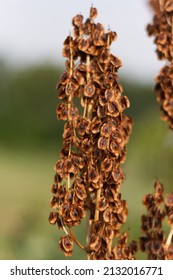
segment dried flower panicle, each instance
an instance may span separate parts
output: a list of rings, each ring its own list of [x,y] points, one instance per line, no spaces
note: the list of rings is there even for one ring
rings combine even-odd
[[[156,83],[155,88],[156,98],[159,103],[160,104],[162,113],[161,118],[163,121],[167,121],[169,125],[170,128],[173,129],[173,69],[171,65],[165,65],[161,70],[159,74],[156,78]]]
[[[111,30],[105,31],[104,27],[99,23],[94,22],[97,15],[97,9],[91,6],[89,18],[85,21],[82,15],[78,15],[73,18],[72,23],[74,28],[73,32],[74,36],[68,36],[65,41],[62,53],[66,60],[66,70],[61,77],[57,86],[58,96],[61,101],[57,108],[57,115],[59,119],[65,121],[63,136],[63,146],[60,153],[61,157],[55,164],[55,181],[52,187],[53,198],[51,200],[52,211],[49,219],[51,224],[56,224],[65,231],[66,236],[61,238],[60,243],[60,248],[69,256],[72,252],[72,243],[73,241],[86,251],[91,259],[134,259],[135,246],[127,245],[127,235],[120,236],[120,227],[125,223],[127,216],[127,202],[122,199],[120,189],[124,176],[120,165],[125,161],[126,153],[126,145],[128,141],[132,126],[132,119],[124,114],[124,110],[130,106],[128,98],[122,94],[122,88],[117,73],[122,64],[120,59],[110,53],[110,46],[112,42],[116,40],[117,34]],[[86,247],[80,244],[73,235],[72,228],[78,225],[86,215],[86,211],[90,213],[87,223],[88,232]],[[112,244],[114,237],[119,238],[116,245]],[[81,108],[79,109],[76,105],[80,99]]]
[[[141,227],[144,234],[140,239],[140,247],[141,251],[145,252],[150,260],[156,260],[173,259],[173,254],[171,255],[173,244],[172,236],[173,236],[172,228],[171,229],[170,234],[167,240],[164,232],[162,228],[162,225],[165,218],[168,217],[168,222],[172,227],[173,223],[172,217],[173,209],[173,194],[167,194],[164,200],[164,187],[157,179],[154,185],[154,194],[148,194],[144,196],[142,201],[145,206],[147,210],[147,214],[141,216],[142,227]]]
[[[156,45],[156,51],[157,55],[160,60],[165,60],[168,64],[162,68],[159,74],[156,78],[156,83],[155,90],[157,102],[160,104],[162,115],[162,120],[167,121],[170,128],[173,129],[173,95],[172,86],[173,82],[172,78],[173,66],[172,61],[173,63],[173,47],[172,49],[173,43],[173,4],[172,0],[151,0],[150,3],[153,8],[154,12],[153,23],[147,26],[147,31],[149,36],[154,36],[154,42]]]

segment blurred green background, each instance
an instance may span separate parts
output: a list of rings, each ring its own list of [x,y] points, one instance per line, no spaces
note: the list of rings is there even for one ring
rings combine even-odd
[[[1,228],[0,233],[0,259],[65,259],[64,255],[58,250],[58,240],[62,233],[48,223],[48,216],[50,211],[49,202],[51,198],[50,186],[53,182],[54,171],[53,167],[58,158],[62,140],[62,123],[57,121],[55,112],[58,101],[55,87],[60,75],[63,71],[61,66],[57,67],[47,64],[43,64],[16,69],[1,61],[0,66],[0,211]],[[171,191],[173,180],[172,166],[173,160],[173,136],[166,123],[161,122],[159,107],[155,100],[152,84],[141,84],[134,80],[128,80],[121,76],[121,82],[124,89],[124,94],[128,96],[131,102],[131,108],[125,113],[133,117],[134,123],[133,129],[127,149],[127,159],[123,167],[126,178],[122,187],[123,198],[128,200],[129,213],[127,222],[121,231],[129,230],[131,239],[136,239],[142,234],[140,228],[140,217],[145,210],[141,203],[142,196],[149,192],[153,192],[153,185],[156,177],[164,184],[167,192]],[[80,241],[85,243],[85,222],[76,231]],[[71,259],[82,259],[86,256],[75,246]],[[138,254],[139,259],[145,258],[144,254]],[[166,233],[169,229],[165,224]]]

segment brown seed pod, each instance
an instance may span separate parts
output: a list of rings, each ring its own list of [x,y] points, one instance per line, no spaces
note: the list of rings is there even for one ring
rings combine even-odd
[[[165,198],[165,205],[168,207],[173,207],[173,194],[167,194]]]
[[[87,97],[92,97],[95,93],[95,87],[93,83],[91,82],[90,82],[86,84],[84,88],[84,95]]]
[[[53,225],[55,225],[57,221],[58,217],[58,213],[56,212],[50,212],[49,219],[49,223]]]
[[[61,249],[62,250],[63,250],[66,256],[71,256],[73,249],[73,242],[70,236],[68,234],[67,236],[63,236],[60,238],[59,245]]]
[[[103,136],[99,138],[98,143],[98,148],[102,150],[106,150],[107,148],[108,142],[108,138]]]
[[[83,16],[81,15],[76,15],[72,20],[72,24],[75,26],[79,27],[83,22]]]
[[[98,13],[96,8],[95,7],[91,7],[90,10],[90,19],[92,20],[96,18]]]

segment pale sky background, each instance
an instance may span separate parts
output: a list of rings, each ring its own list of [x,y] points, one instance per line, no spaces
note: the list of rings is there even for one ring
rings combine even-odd
[[[84,0],[65,0],[61,1],[57,0],[0,0],[0,58],[15,66],[20,66],[40,63],[45,61],[56,65],[65,61],[61,56],[61,51],[64,39],[68,36],[69,32],[72,31],[71,18],[79,13],[83,14],[85,18],[89,15],[89,10],[92,3],[98,10],[98,17],[95,21],[102,23],[106,29],[109,25],[112,31],[116,31],[118,35],[118,40],[112,44],[111,51],[121,59],[123,63],[121,73],[129,78],[152,82],[163,63],[158,61],[155,52],[155,47],[153,43],[153,38],[147,37],[146,30],[146,26],[151,20],[153,15],[147,0],[94,0],[90,1]]]

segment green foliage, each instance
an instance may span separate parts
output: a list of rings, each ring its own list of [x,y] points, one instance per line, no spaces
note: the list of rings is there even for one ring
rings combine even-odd
[[[25,145],[34,141],[40,144],[44,144],[48,141],[55,142],[55,140],[60,131],[56,130],[62,130],[62,125],[58,127],[55,113],[57,101],[57,95],[55,89],[61,70],[49,65],[44,65],[11,72],[7,69],[0,69],[1,72],[5,73],[4,77],[2,80],[0,90],[1,99],[0,112],[0,124],[2,136],[1,137],[1,142],[12,144]]]

